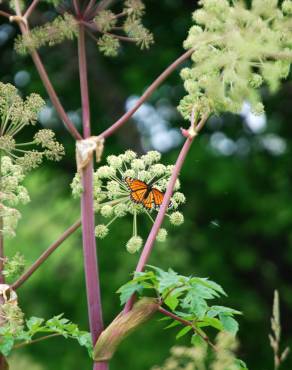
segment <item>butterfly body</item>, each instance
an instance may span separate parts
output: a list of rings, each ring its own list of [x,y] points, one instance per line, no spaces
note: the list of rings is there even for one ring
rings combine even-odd
[[[130,197],[132,201],[138,204],[142,204],[146,209],[151,210],[154,208],[160,207],[163,201],[164,193],[152,186],[155,180],[153,180],[148,184],[143,181],[129,177],[125,177],[125,182],[130,191]]]

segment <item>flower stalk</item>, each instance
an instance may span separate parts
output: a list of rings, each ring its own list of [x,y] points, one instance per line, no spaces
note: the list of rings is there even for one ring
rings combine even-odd
[[[146,90],[140,98],[136,103],[134,107],[133,107],[107,129],[100,134],[101,137],[106,138],[110,136],[125,123],[128,121],[141,106],[153,93],[176,68],[184,62],[191,56],[195,49],[191,49],[184,53],[177,59],[157,77],[154,81]]]

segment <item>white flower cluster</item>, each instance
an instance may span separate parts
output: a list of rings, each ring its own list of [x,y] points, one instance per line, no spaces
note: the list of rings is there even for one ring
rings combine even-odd
[[[255,114],[262,114],[264,108],[262,103],[259,88],[265,83],[273,93],[280,85],[281,79],[288,77],[292,56],[291,38],[292,34],[292,0],[285,0],[280,7],[277,0],[253,0],[250,7],[246,7],[245,1],[209,0],[200,0],[201,8],[193,12],[194,25],[190,28],[188,36],[184,43],[185,48],[194,50],[192,56],[193,65],[189,68],[182,69],[181,74],[187,94],[180,103],[179,110],[185,119],[190,119],[193,109],[200,115],[228,111],[236,113],[240,112],[243,102],[249,101]]]
[[[36,125],[38,114],[43,107],[45,103],[41,97],[37,94],[32,93],[24,99],[21,98],[16,87],[10,84],[5,84],[0,82],[0,126],[1,130],[0,141],[0,150],[2,154],[13,158],[13,161],[22,167],[22,169],[26,172],[39,166],[46,157],[49,160],[59,161],[64,154],[64,149],[62,145],[56,141],[55,135],[53,131],[48,129],[39,130],[34,136],[33,141],[18,143],[14,137],[28,125]],[[35,144],[42,148],[35,149]]]
[[[147,185],[152,189],[156,189],[163,193],[166,189],[174,166],[167,166],[160,163],[161,155],[158,151],[150,151],[139,158],[134,151],[128,150],[119,156],[111,155],[107,157],[107,165],[99,167],[94,174],[94,205],[96,213],[109,220],[109,222],[97,225],[95,231],[96,237],[103,238],[107,236],[110,224],[119,218],[129,215],[133,216],[133,233],[126,245],[127,250],[131,253],[137,252],[143,246],[143,239],[138,235],[137,226],[137,215],[144,214],[154,223],[152,213],[158,211],[160,204],[155,204],[154,198],[147,208],[143,202],[143,196],[136,202],[132,199],[135,189],[131,189],[126,182],[126,178],[142,181],[145,185],[145,197],[147,194]],[[184,220],[183,215],[177,209],[185,200],[184,194],[178,191],[180,187],[179,179],[177,180],[167,215],[171,224],[177,226],[182,224]],[[80,181],[80,175],[77,173],[71,184],[73,196],[78,197],[82,192],[82,185]],[[157,236],[157,241],[162,242],[166,240],[167,231],[161,228]]]
[[[20,212],[13,206],[20,204],[25,204],[29,202],[30,198],[26,188],[21,184],[24,179],[22,167],[13,163],[10,157],[6,156],[2,156],[1,160],[0,189],[0,215],[3,219],[3,226],[0,231],[4,235],[11,236],[15,236],[15,229],[19,220],[21,216]]]

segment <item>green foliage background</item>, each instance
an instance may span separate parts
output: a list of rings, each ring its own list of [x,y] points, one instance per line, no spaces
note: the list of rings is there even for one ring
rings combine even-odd
[[[292,262],[292,173],[291,169],[292,129],[290,123],[292,116],[292,82],[285,82],[277,95],[272,97],[264,93],[268,123],[265,133],[277,134],[286,141],[287,147],[283,154],[277,156],[259,147],[260,136],[248,130],[239,116],[229,115],[211,120],[194,144],[181,174],[182,188],[188,200],[183,209],[186,221],[180,228],[171,230],[167,244],[157,245],[150,262],[164,268],[172,267],[182,274],[196,273],[200,276],[207,276],[221,284],[229,295],[225,303],[244,312],[241,322],[240,338],[241,344],[240,355],[252,370],[267,370],[273,368],[273,360],[267,337],[269,332],[273,290],[279,289],[282,307],[283,345],[291,343],[291,330],[292,290],[290,274]],[[89,64],[93,133],[97,134],[122,114],[126,98],[133,94],[139,94],[171,62],[183,52],[181,46],[191,22],[191,13],[196,3],[192,1],[170,0],[160,2],[148,0],[145,22],[155,35],[156,43],[148,52],[142,52],[126,44],[117,59],[107,59],[98,54],[96,47],[89,41]],[[79,204],[70,197],[70,183],[75,171],[74,144],[59,122],[51,122],[59,140],[65,142],[67,157],[55,166],[50,164],[34,172],[26,182],[33,202],[24,207],[16,238],[7,242],[6,252],[11,255],[18,250],[24,253],[29,265],[68,226],[78,218]],[[81,237],[79,232],[69,238],[19,291],[20,302],[27,316],[42,316],[47,318],[62,312],[83,329],[87,329],[87,311],[83,274]],[[127,254],[123,241],[128,239],[131,226],[130,221],[122,220],[113,225],[110,236],[97,244],[101,273],[104,319],[107,324],[120,310],[118,295],[114,292],[128,280],[138,257]],[[163,331],[163,322],[154,320],[125,341],[112,362],[111,368],[145,370],[163,362],[175,338],[175,331]],[[91,368],[85,350],[72,341],[55,338],[45,343],[40,343],[19,351],[11,360],[12,370],[75,370]],[[79,110],[80,104],[76,44],[66,44],[50,50],[42,50],[41,54],[63,103],[68,110]],[[20,90],[25,94],[39,91],[44,98],[46,94],[29,58],[21,58],[11,51],[11,40],[0,47],[0,77],[3,82],[12,82],[17,71],[26,70],[31,74],[31,82]],[[216,131],[222,131],[234,140],[245,139],[252,149],[245,155],[221,156],[209,147],[210,137]],[[106,154],[117,154],[128,148],[143,151],[134,120],[106,142]],[[162,97],[175,106],[184,93],[180,78],[175,73],[150,99],[155,107]],[[163,155],[165,163],[173,163],[177,155],[177,149]],[[291,355],[281,369],[292,369]],[[182,119],[178,117],[171,122],[176,127],[183,125]],[[43,21],[53,14],[47,12],[41,16]],[[145,223],[144,236],[150,225]],[[36,13],[36,22],[40,15]]]

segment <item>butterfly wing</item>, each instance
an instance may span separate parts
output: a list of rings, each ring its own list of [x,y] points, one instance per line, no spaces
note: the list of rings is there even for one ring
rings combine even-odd
[[[139,190],[147,190],[148,188],[146,183],[140,180],[129,177],[125,177],[125,179],[124,180],[130,191],[131,190],[133,192]]]
[[[151,194],[152,192],[153,196],[153,200],[155,207],[160,207],[163,201],[164,195],[164,193],[163,193],[157,189],[156,188],[152,188]]]
[[[131,200],[138,204],[142,204],[146,209],[150,210],[154,207],[159,208],[163,202],[164,194],[159,189],[153,188],[149,191],[148,185],[144,182],[140,180],[129,177],[125,177],[124,181],[128,187],[131,192],[130,195]],[[170,201],[169,209],[172,205]]]
[[[159,208],[161,205],[163,201],[164,197],[164,193],[163,193],[159,190],[153,187],[151,192],[153,195],[153,202],[156,208]],[[172,207],[172,203],[170,202],[168,206],[168,208],[170,208]]]
[[[152,190],[151,190],[146,198],[145,199],[145,195],[144,194],[144,198],[142,203],[145,208],[151,210],[153,207],[153,201],[154,199]]]
[[[128,187],[131,192],[130,195],[131,200],[139,204],[144,204],[144,198],[147,192],[148,188],[147,184],[144,182],[140,180],[131,178],[130,177],[126,177],[125,180],[124,180]]]

